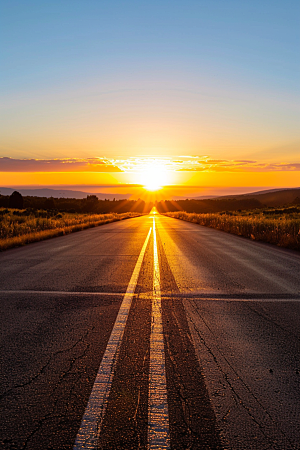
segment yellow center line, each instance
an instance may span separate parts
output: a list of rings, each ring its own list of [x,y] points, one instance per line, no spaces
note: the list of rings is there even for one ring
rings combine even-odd
[[[73,450],[94,450],[98,448],[98,442],[102,424],[107,405],[120,348],[123,337],[126,324],[139,275],[144,256],[151,233],[151,227],[144,243],[124,297],[102,360],[99,368],[87,406],[76,439]]]
[[[151,323],[150,350],[149,396],[148,419],[148,449],[170,449],[169,424],[169,419],[167,397],[164,344],[163,335],[162,317],[161,312],[161,299],[160,278],[155,223],[155,218],[153,218],[153,243],[154,257],[153,280],[152,312]]]

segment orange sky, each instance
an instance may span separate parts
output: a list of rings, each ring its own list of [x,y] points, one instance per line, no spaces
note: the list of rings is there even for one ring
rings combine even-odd
[[[270,162],[264,163],[253,160],[218,160],[200,156],[189,156],[187,157],[138,157],[123,159],[92,158],[86,159],[63,159],[47,160],[0,158],[0,166],[2,170],[0,174],[2,187],[9,186],[64,186],[72,189],[72,186],[81,186],[80,190],[91,192],[98,192],[102,191],[129,194],[140,196],[146,195],[146,191],[138,189],[132,185],[140,185],[151,191],[167,186],[164,190],[156,193],[166,198],[176,195],[213,195],[222,191],[224,194],[229,193],[231,188],[241,188],[241,193],[246,188],[275,188],[298,187],[300,183],[300,164],[287,162],[283,163]]]
[[[72,0],[61,2],[44,2],[33,0],[33,2],[5,2],[1,10],[0,38],[5,42],[1,57],[0,115],[0,186],[77,186],[98,192],[108,189],[128,194],[135,193],[132,184],[140,184],[152,189],[171,184],[173,188],[164,192],[188,195],[226,193],[233,189],[296,187],[300,186],[299,81],[299,2],[293,2],[293,7],[283,2],[236,1],[222,2],[187,0],[183,2],[160,1],[138,2],[87,2]]]

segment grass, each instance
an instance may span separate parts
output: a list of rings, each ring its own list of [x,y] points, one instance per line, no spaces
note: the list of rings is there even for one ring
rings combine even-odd
[[[300,250],[300,207],[293,207],[292,208],[272,209],[247,211],[215,213],[200,214],[181,212],[166,213],[167,216],[195,223],[227,232],[259,241],[270,243],[282,247],[293,249]]]
[[[57,213],[49,211],[17,210],[0,208],[0,251],[15,247],[26,245],[26,244],[68,234],[74,232],[116,221],[138,216],[141,214],[135,213],[128,213],[118,214],[114,213],[108,214],[85,214]]]

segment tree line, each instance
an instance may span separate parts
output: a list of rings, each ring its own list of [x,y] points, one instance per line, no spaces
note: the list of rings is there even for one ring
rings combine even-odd
[[[141,213],[149,213],[154,205],[160,213],[183,211],[190,213],[210,213],[228,211],[246,210],[263,208],[265,206],[258,200],[254,198],[249,198],[239,199],[233,198],[197,200],[193,199],[177,200],[176,201],[168,200],[157,202],[146,202],[140,199],[136,200],[107,200],[99,200],[96,195],[88,195],[83,199],[28,196],[22,196],[19,192],[15,191],[9,196],[4,196],[0,195],[0,207],[9,208],[28,209],[54,211],[76,213],[97,213],[102,214],[115,212],[116,213],[136,212]]]
[[[42,210],[63,212],[76,213],[87,213],[102,214],[115,212],[116,213],[136,212],[141,213],[149,213],[154,205],[151,201],[147,203],[141,199],[135,200],[107,200],[99,200],[96,195],[87,195],[85,199],[44,197],[30,196],[22,196],[19,192],[15,191],[9,196],[0,195],[0,207],[9,208],[35,210]]]
[[[211,199],[199,200],[191,199],[172,201],[168,200],[159,202],[156,206],[159,213],[182,211],[189,213],[212,213],[230,211],[249,210],[262,208],[265,206],[258,200],[254,198],[237,199],[235,198],[227,198],[223,199]]]

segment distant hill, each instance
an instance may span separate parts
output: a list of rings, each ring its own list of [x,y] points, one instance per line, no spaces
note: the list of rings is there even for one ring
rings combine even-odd
[[[293,203],[297,198],[300,199],[300,188],[287,188],[285,189],[278,189],[264,190],[245,194],[216,196],[215,195],[209,196],[187,197],[171,197],[176,201],[180,202],[188,198],[191,200],[204,202],[210,200],[218,201],[225,200],[238,201],[240,205],[242,205],[242,201],[247,201],[247,208],[250,205],[249,200],[255,200],[258,207],[258,201],[263,206],[273,206],[275,207]],[[0,187],[0,195],[9,196],[15,190],[21,193],[24,197],[27,196],[49,198],[49,197],[71,199],[84,199],[89,195],[96,195],[100,201],[105,199],[112,200],[130,199],[131,194],[92,193],[88,192],[74,190],[45,188],[37,189],[12,188]],[[243,207],[238,205],[239,209]]]
[[[268,190],[260,192],[246,194],[225,196],[215,198],[201,199],[194,199],[196,198],[182,200],[162,201],[157,204],[157,208],[160,213],[179,211],[184,211],[190,213],[210,213],[226,211],[236,211],[245,210],[262,209],[269,206],[274,207],[280,207],[300,202],[300,188],[293,189],[273,190]]]
[[[220,196],[216,195],[208,195],[204,196],[205,195],[201,196],[194,197],[186,196],[174,196],[173,195],[172,200],[183,200],[187,198],[195,200],[202,200],[211,199],[220,198]]]
[[[238,199],[236,200],[249,199],[254,198],[260,202],[264,205],[269,206],[275,206],[273,207],[281,206],[292,203],[298,198],[300,197],[300,188],[292,188],[288,189],[275,190],[277,189],[256,192],[252,193],[238,195],[234,195],[218,197],[217,199]]]
[[[82,199],[87,197],[87,195],[96,195],[99,200],[109,199],[110,200],[116,199],[117,200],[122,199],[126,199],[130,198],[131,194],[120,194],[98,193],[91,193],[82,191],[55,189],[46,188],[36,189],[14,189],[10,188],[0,187],[0,195],[11,195],[14,190],[16,190],[24,196],[30,196],[43,197],[50,198],[48,197],[61,198],[71,198]]]

